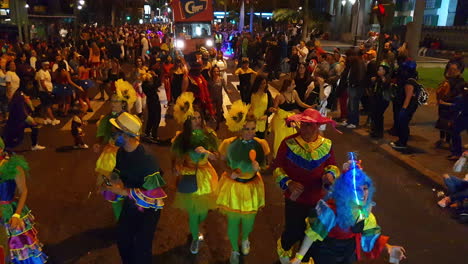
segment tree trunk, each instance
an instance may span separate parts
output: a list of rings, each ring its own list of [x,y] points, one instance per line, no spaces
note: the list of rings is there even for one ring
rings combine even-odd
[[[254,26],[253,20],[254,22],[254,8],[252,4],[250,6],[250,17],[249,30],[252,34]]]
[[[302,33],[302,38],[305,42],[307,40],[308,32],[309,13],[309,0],[304,0],[304,17]]]
[[[244,0],[242,0],[241,5],[240,11],[239,26],[238,30],[242,32],[244,28],[245,12],[245,4]]]
[[[420,41],[425,5],[426,0],[419,0],[421,1],[416,1],[414,11],[413,22],[408,23],[407,28],[406,36],[406,40],[408,43],[409,56],[415,60],[418,56],[419,45]]]

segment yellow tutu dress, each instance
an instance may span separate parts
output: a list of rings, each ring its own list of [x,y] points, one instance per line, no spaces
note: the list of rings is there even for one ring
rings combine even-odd
[[[294,115],[294,113],[292,112],[286,111],[282,109],[278,109],[278,110],[274,115],[272,119],[272,128],[274,133],[273,152],[273,156],[275,157],[281,143],[285,138],[296,133],[297,132],[295,128],[291,127],[287,127],[285,120],[290,116]]]
[[[250,159],[249,152],[254,149],[256,153],[256,161],[259,162],[260,166],[265,165],[265,157],[269,154],[270,150],[267,142],[263,139],[255,138],[249,141],[245,141],[238,137],[234,137],[224,140],[221,144],[219,150],[220,154],[224,157],[229,167],[233,170],[239,170],[241,175],[239,178],[233,179],[225,172],[223,174],[219,183],[218,193],[218,197],[216,201],[218,208],[227,213],[232,212],[246,214],[256,213],[261,208],[265,206],[265,197],[264,184],[260,173],[254,171],[252,167],[252,162]]]
[[[267,128],[267,120],[260,120],[261,117],[265,116],[265,112],[268,107],[268,97],[267,93],[257,94],[259,93],[253,93],[251,99],[252,105],[251,107],[252,113],[255,117],[257,119],[256,124],[256,131],[260,132],[264,132]]]
[[[183,155],[182,162],[175,166],[180,175],[196,175],[197,189],[194,193],[185,193],[177,192],[174,204],[174,207],[185,210],[188,212],[205,212],[216,207],[216,190],[218,186],[218,176],[215,170],[209,161],[207,155],[197,153],[192,150]],[[202,130],[195,130],[192,136],[192,142],[203,141],[205,143],[199,142],[197,145],[203,146],[210,151],[216,151],[209,146],[217,147],[217,144],[214,131],[208,131],[210,138],[206,137],[208,135]],[[172,151],[176,156],[181,153],[180,148],[180,143],[178,139],[180,132],[177,132],[173,140]]]

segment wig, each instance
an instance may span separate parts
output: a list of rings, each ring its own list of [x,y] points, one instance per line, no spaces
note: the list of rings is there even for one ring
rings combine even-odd
[[[349,153],[351,163],[348,170],[343,173],[334,183],[330,196],[334,200],[336,205],[337,223],[339,227],[345,230],[355,225],[359,218],[368,217],[374,204],[373,200],[373,196],[375,189],[372,179],[362,170],[357,160],[355,159],[356,155],[353,153]],[[363,201],[364,194],[360,186],[368,186],[368,196],[366,202]]]

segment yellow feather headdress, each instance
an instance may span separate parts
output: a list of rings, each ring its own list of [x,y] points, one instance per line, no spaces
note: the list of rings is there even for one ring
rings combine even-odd
[[[177,98],[176,103],[174,106],[174,117],[177,122],[181,124],[185,122],[186,119],[194,114],[193,103],[195,99],[194,94],[191,92],[184,92]]]
[[[120,79],[115,82],[116,92],[116,94],[119,100],[126,101],[130,109],[130,107],[136,100],[136,92],[132,85],[128,82],[123,80],[124,79]]]
[[[229,130],[233,132],[236,132],[241,130],[245,124],[248,112],[249,112],[250,105],[244,104],[241,100],[237,100],[232,104],[231,109],[227,112],[223,113],[226,120],[226,124]]]

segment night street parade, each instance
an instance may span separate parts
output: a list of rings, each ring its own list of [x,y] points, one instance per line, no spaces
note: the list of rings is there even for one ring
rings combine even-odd
[[[464,72],[468,57],[468,1],[458,0],[25,0],[0,0],[0,264],[407,264],[468,264],[468,72]]]

